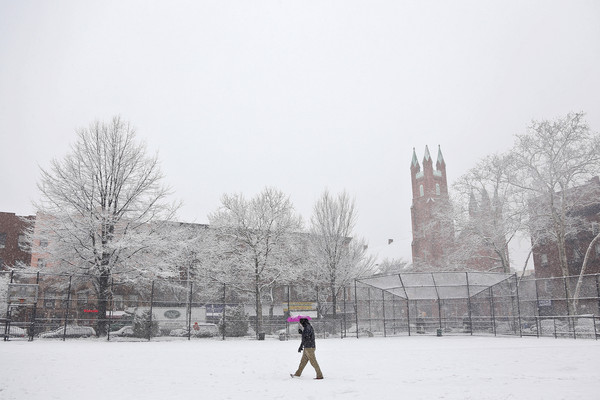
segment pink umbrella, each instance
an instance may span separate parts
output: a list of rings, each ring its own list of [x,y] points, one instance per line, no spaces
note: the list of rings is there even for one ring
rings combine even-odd
[[[301,318],[302,319],[306,319],[309,320],[313,319],[309,316],[298,315],[296,316],[290,317],[286,320],[289,322],[299,322]]]

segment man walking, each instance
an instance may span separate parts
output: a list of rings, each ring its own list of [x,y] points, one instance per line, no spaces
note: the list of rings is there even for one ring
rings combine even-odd
[[[303,353],[298,370],[291,377],[297,377],[301,376],[303,370],[309,360],[316,372],[316,379],[324,379],[319,365],[316,359],[315,352],[316,348],[314,332],[313,328],[307,318],[300,318],[300,323],[304,329],[299,329],[299,331],[302,335],[302,341],[298,351]]]

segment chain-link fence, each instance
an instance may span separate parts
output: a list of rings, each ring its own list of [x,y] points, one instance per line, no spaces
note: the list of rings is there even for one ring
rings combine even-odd
[[[90,276],[39,274],[11,271],[0,273],[0,331],[6,340],[25,340],[101,336],[113,341],[138,340],[190,340],[196,338],[211,338],[241,337],[261,339],[299,340],[296,324],[285,322],[290,315],[309,315],[318,337],[421,335],[526,335],[583,338],[597,338],[600,333],[600,292],[599,275],[586,275],[577,288],[578,277],[518,280],[516,275],[476,273],[457,273],[397,274],[359,279],[351,286],[340,288],[334,297],[329,289],[307,285],[289,285],[275,286],[263,292],[259,299],[233,284],[206,283],[195,281],[127,281],[114,278],[106,290],[106,304],[98,300],[99,285]]]
[[[358,335],[378,336],[425,334],[436,335],[501,335],[565,337],[597,339],[600,334],[600,294],[599,275],[587,275],[582,278],[579,291],[575,290],[579,277],[540,279],[518,279],[516,275],[467,272],[439,272],[435,273],[407,273],[370,277],[357,280],[356,295]]]
[[[261,297],[257,299],[251,291],[246,291],[233,284],[206,283],[186,280],[124,281],[112,279],[106,291],[106,303],[99,301],[99,283],[89,276],[69,275],[35,274],[18,271],[0,272],[0,332],[7,339],[63,338],[106,336],[108,340],[147,340],[159,338],[163,340],[239,337],[263,339],[270,337],[286,340],[299,337],[296,324],[286,322],[290,315],[309,315],[318,337],[345,336],[346,316],[352,313],[350,288],[340,290],[349,297],[340,297],[340,301],[333,312],[333,302],[328,301],[327,289],[298,285],[275,286],[261,292]]]

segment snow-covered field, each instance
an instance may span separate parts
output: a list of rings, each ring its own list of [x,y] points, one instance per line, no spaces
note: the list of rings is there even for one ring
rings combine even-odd
[[[600,341],[541,338],[436,337],[398,337],[394,338],[329,339],[317,341],[317,356],[325,377],[322,381],[314,380],[314,371],[309,363],[300,379],[291,379],[289,373],[295,371],[300,357],[297,341],[282,342],[272,337],[264,341],[230,339],[222,341],[212,339],[170,342],[109,342],[98,340],[37,341],[32,342],[14,341],[0,343],[0,400],[58,399],[62,400],[129,399],[153,400],[196,399],[245,399],[249,400],[288,399],[503,399],[544,400],[559,399],[600,400]]]

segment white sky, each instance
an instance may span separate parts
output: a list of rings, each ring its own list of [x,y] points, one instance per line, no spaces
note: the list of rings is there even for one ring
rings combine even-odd
[[[334,193],[346,189],[356,200],[360,215],[356,233],[366,238],[374,250],[393,238],[398,255],[410,260],[410,162],[414,146],[421,161],[426,144],[435,158],[438,144],[442,146],[450,184],[485,155],[509,149],[515,133],[523,132],[532,119],[556,118],[570,111],[585,111],[593,130],[600,130],[600,1],[401,1],[397,0],[341,1],[22,1],[0,0],[0,210],[25,215],[33,213],[31,201],[37,198],[39,166],[47,167],[51,158],[63,158],[75,138],[75,129],[118,114],[135,125],[151,152],[158,151],[167,182],[185,204],[179,216],[182,221],[205,223],[207,214],[217,209],[222,193],[241,192],[250,197],[269,185],[288,193],[298,210],[308,221],[314,202],[326,187]]]

